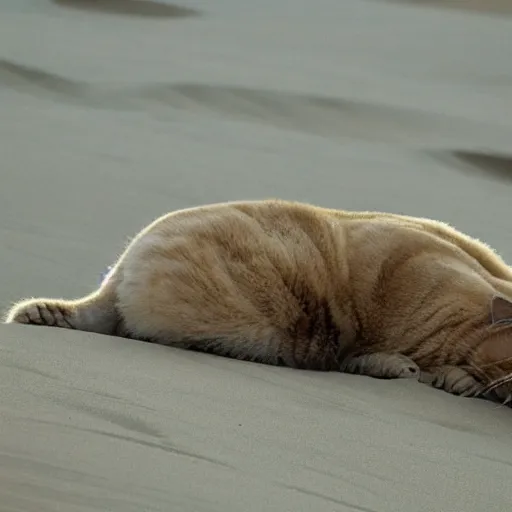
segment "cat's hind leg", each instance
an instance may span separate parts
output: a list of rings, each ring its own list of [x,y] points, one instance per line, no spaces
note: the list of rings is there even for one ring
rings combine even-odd
[[[27,299],[14,304],[5,316],[4,322],[56,327],[107,334],[114,334],[120,319],[116,307],[116,295],[113,283],[107,283],[91,294],[81,299],[73,300],[38,298]]]
[[[485,386],[479,382],[463,368],[455,366],[442,366],[430,372],[422,372],[419,381],[438,389],[441,389],[449,393],[465,397],[475,397],[481,395]]]
[[[392,379],[399,378],[412,378],[419,379],[420,375],[420,369],[414,361],[406,356],[396,353],[391,354],[378,352],[374,353],[347,357],[342,363],[340,369],[342,372],[368,376],[376,378]]]

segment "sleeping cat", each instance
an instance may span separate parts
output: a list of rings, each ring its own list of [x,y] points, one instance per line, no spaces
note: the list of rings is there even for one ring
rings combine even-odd
[[[489,394],[508,402],[512,393],[512,270],[488,247],[439,221],[376,212],[350,212],[279,200],[264,200],[215,204],[172,212],[158,219],[137,234],[95,292],[76,300],[36,298],[18,302],[7,314],[5,321],[67,328],[119,336],[212,353],[233,358],[302,369],[349,372],[380,378],[414,378],[457,395],[474,396]]]

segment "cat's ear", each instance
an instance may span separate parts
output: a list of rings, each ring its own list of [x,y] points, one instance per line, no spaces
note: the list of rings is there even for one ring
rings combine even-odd
[[[502,297],[498,296],[494,296],[491,302],[491,318],[492,324],[508,321],[512,324],[512,302]]]

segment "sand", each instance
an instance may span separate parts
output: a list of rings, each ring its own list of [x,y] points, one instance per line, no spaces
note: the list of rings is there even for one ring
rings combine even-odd
[[[40,295],[74,297],[92,290],[129,237],[153,218],[169,210],[222,200],[281,197],[341,208],[383,210],[440,218],[492,244],[507,260],[512,261],[511,201],[512,187],[512,23],[503,1],[457,2],[393,2],[385,0],[262,0],[258,2],[183,0],[177,5],[139,0],[4,0],[0,8],[0,231],[0,306],[4,309],[21,297]],[[512,502],[512,411],[484,401],[458,398],[417,383],[274,368],[113,338],[48,328],[0,325],[0,512],[166,511],[205,512],[313,511],[318,512],[505,512]]]

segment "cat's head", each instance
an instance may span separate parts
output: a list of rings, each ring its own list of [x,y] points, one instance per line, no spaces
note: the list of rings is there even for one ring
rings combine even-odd
[[[488,384],[488,388],[500,401],[512,402],[512,301],[504,297],[496,296],[491,300],[489,326],[485,338],[479,346],[475,348],[473,355],[473,365],[481,372],[480,377]]]

